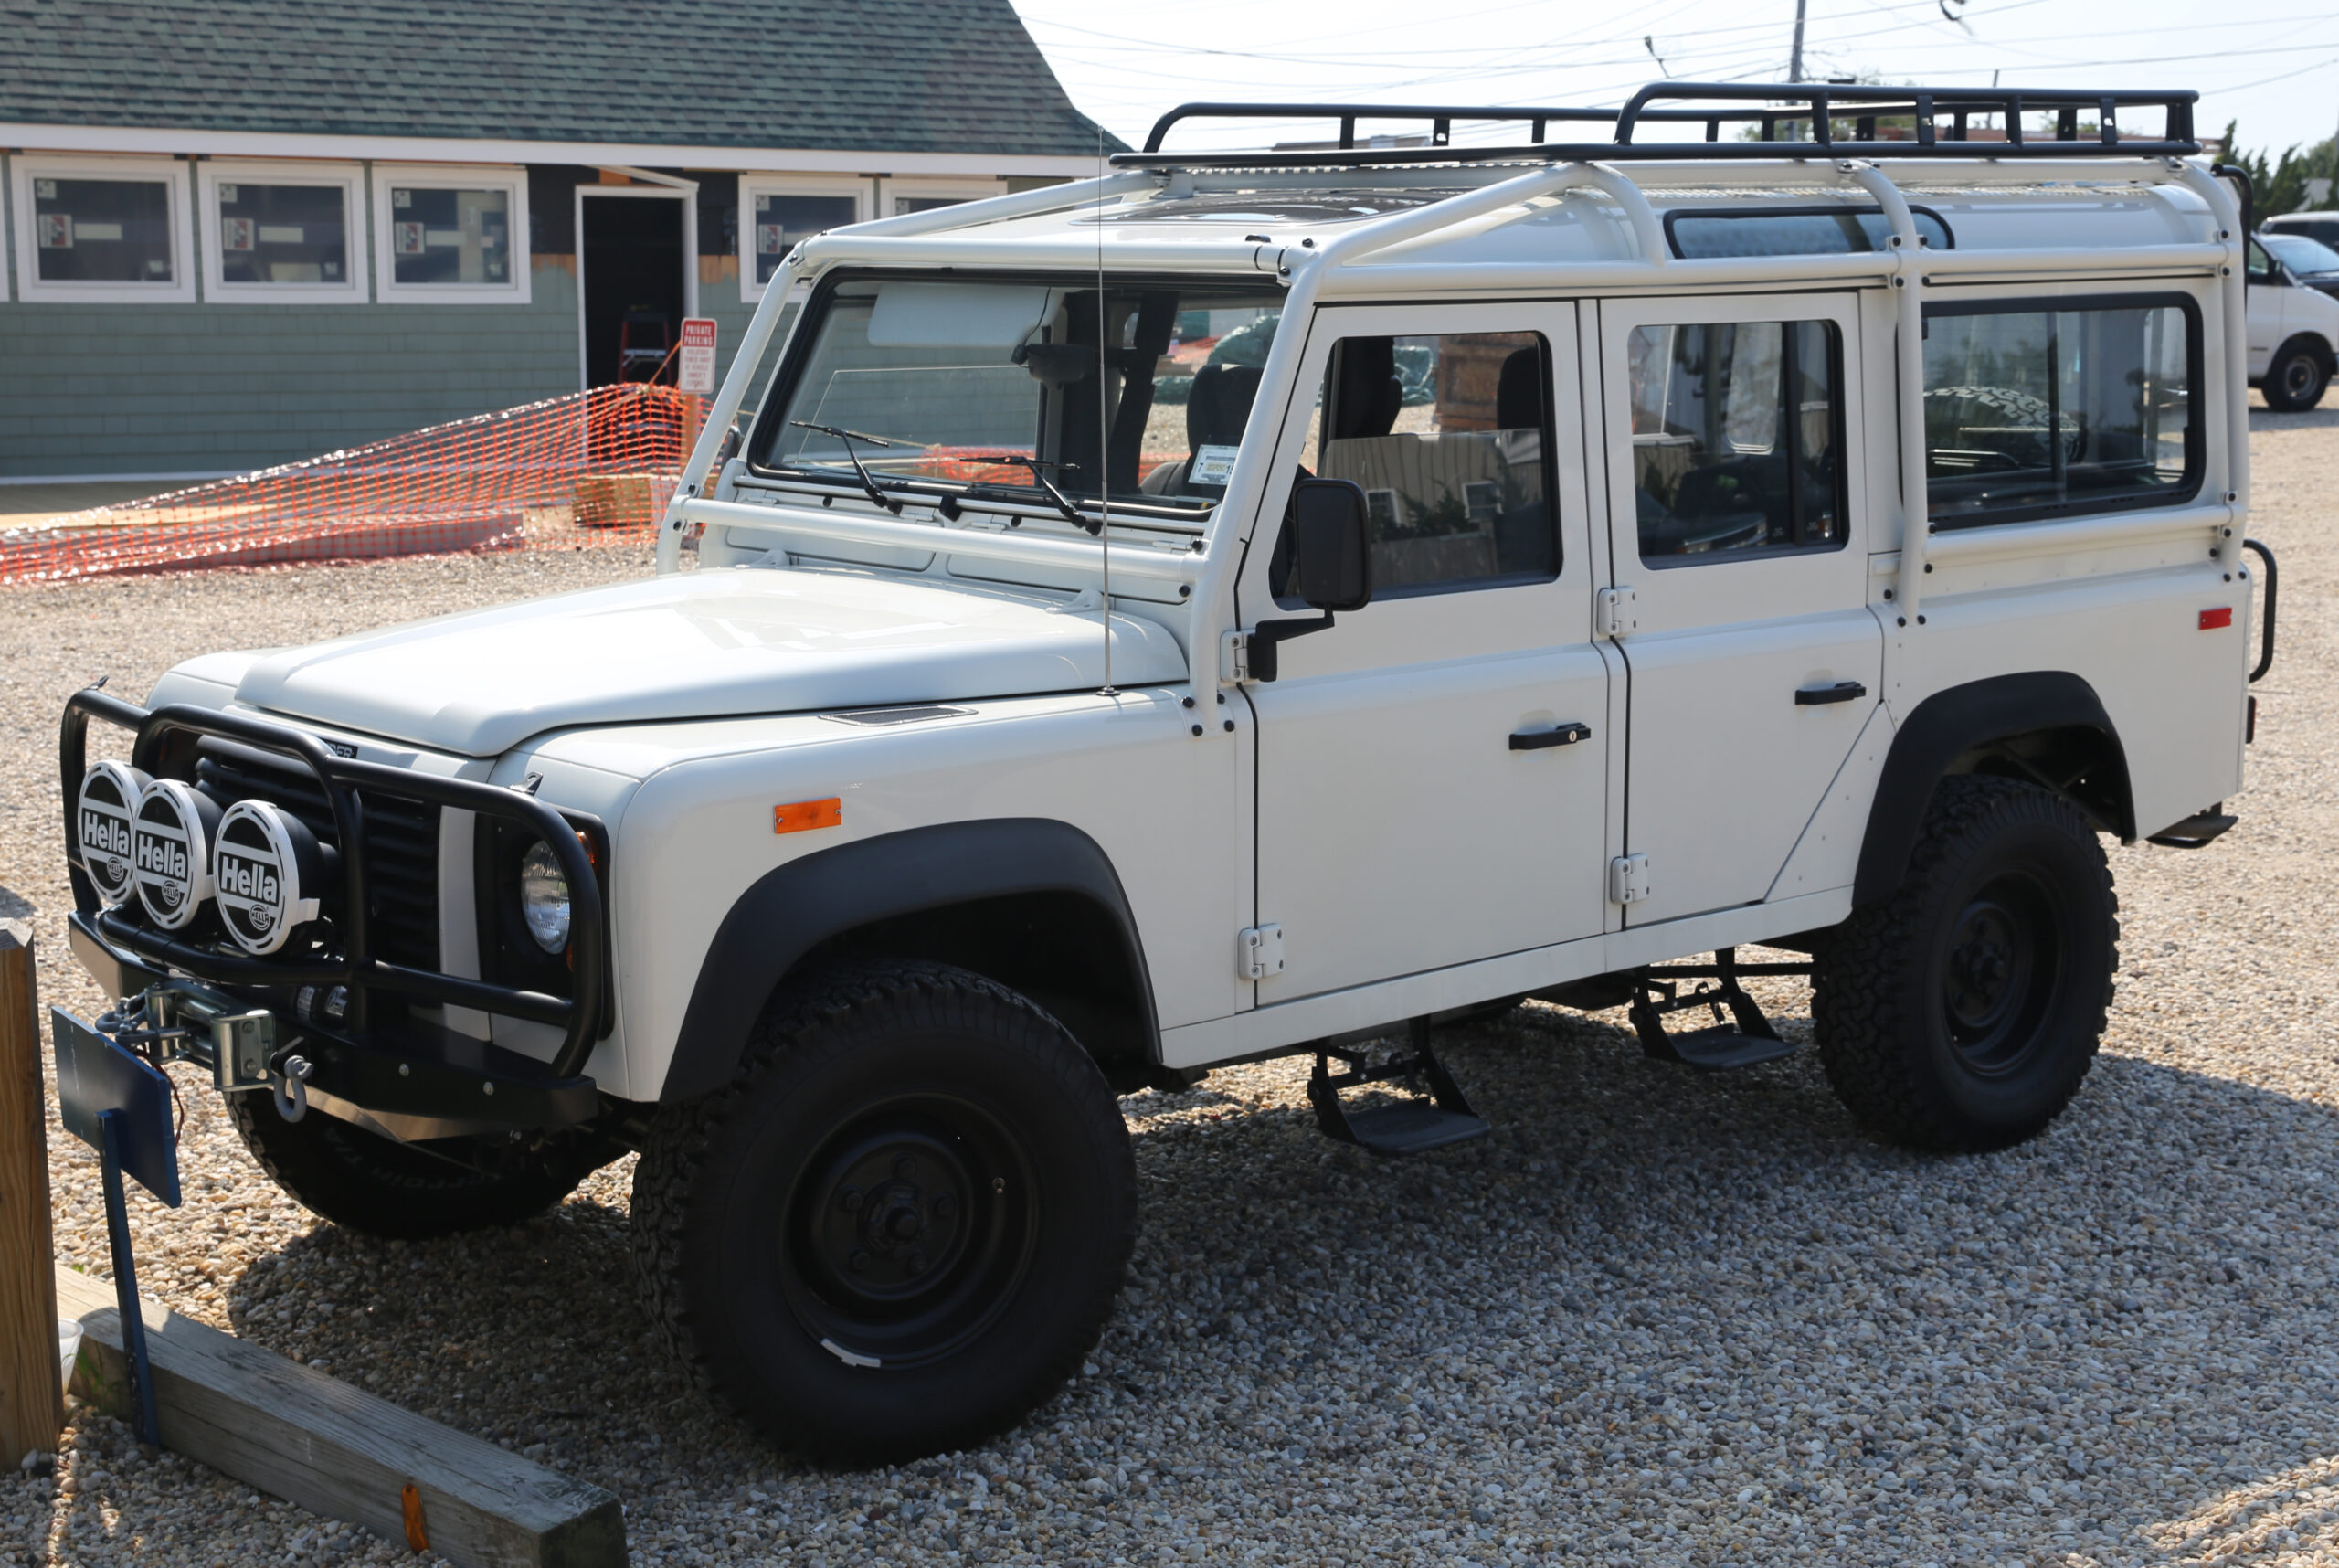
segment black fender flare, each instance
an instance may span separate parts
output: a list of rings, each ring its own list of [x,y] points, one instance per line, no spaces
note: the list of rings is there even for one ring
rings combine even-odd
[[[1976,747],[2047,729],[2090,728],[2102,734],[2117,768],[2122,819],[2107,824],[2125,842],[2136,837],[2123,749],[2115,727],[2090,683],[2069,672],[2028,672],[1992,677],[1944,689],[1923,699],[1897,729],[1873,800],[1856,874],[1854,906],[1868,907],[1890,898],[1905,875],[1933,791],[1957,758]]]
[[[1087,834],[1060,820],[1011,818],[974,821],[909,829],[822,850],[777,867],[752,885],[728,910],[704,956],[660,1094],[661,1102],[689,1098],[713,1091],[731,1080],[751,1028],[776,988],[806,954],[830,938],[884,919],[1011,895],[1064,893],[1085,898],[1114,924],[1142,1007],[1144,1035],[1159,1058],[1158,1016],[1136,922],[1118,875],[1102,848]]]

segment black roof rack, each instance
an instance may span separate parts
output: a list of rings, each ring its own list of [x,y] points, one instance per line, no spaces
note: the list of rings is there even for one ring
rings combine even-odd
[[[1930,88],[1826,83],[1756,84],[1663,81],[1642,88],[1621,109],[1207,102],[1180,105],[1155,122],[1143,151],[1113,155],[1120,167],[1319,168],[1498,161],[1953,157],[2032,158],[2192,156],[2202,151],[2192,128],[2196,91]],[[1339,122],[1338,148],[1173,154],[1160,150],[1169,132],[1184,120],[1320,119]],[[1524,143],[1458,147],[1450,141],[1455,122],[1525,122],[1530,130]],[[1356,128],[1361,120],[1429,124],[1426,145],[1359,147]],[[2129,134],[2120,127],[2121,111],[2156,108],[2165,114],[2159,137]],[[1588,143],[1546,142],[1550,128],[1575,122],[1613,127],[1611,140]],[[1702,141],[1635,139],[1652,125],[1701,124]],[[2055,115],[2048,132],[2025,131],[2023,116],[2040,111]],[[1724,125],[1759,126],[1759,140],[1721,140]],[[1905,121],[1905,134],[1879,139],[1879,122]],[[1999,116],[2002,127],[1983,135],[1972,122],[1980,116]],[[2086,137],[2080,131],[2083,112],[2094,122]],[[1780,132],[1807,126],[1801,138],[1781,136]]]

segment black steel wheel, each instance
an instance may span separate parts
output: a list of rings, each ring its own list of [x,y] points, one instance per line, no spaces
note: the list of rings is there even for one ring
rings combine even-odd
[[[1901,888],[1882,904],[1857,911],[1816,954],[1813,1014],[1823,1065],[1840,1098],[1863,1124],[1889,1141],[1940,1150],[2002,1148],[2034,1135],[2061,1112],[2090,1068],[2105,1024],[2117,963],[2117,900],[2098,836],[2074,805],[2043,788],[1995,777],[1958,776],[1939,785]]]
[[[2281,412],[2304,412],[2316,407],[2325,393],[2331,372],[2331,349],[2302,337],[2283,344],[2272,356],[2260,388],[2270,409]]]
[[[636,1173],[632,1221],[641,1281],[657,1324],[710,1394],[780,1444],[811,1457],[845,1463],[895,1459],[964,1446],[1020,1420],[1061,1383],[1098,1337],[1135,1239],[1135,1170],[1125,1121],[1104,1075],[1061,1024],[1026,998],[969,971],[904,960],[859,962],[785,989],[758,1024],[738,1078],[725,1091],[661,1113]]]
[[[798,1322],[819,1340],[891,1367],[913,1367],[947,1358],[980,1336],[1012,1299],[1030,1268],[1040,1215],[1033,1160],[1014,1130],[970,1100],[945,1093],[903,1095],[876,1105],[838,1132],[805,1168],[785,1203],[780,1245],[791,1255],[780,1282]]]

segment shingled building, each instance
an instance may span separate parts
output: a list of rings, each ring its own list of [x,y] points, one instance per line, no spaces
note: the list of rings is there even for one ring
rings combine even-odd
[[[799,238],[841,224],[1093,173],[1101,132],[1074,108],[1006,0],[0,0],[0,186],[6,190],[0,336],[0,481],[117,476],[172,480],[244,471],[649,371],[689,314],[716,318],[725,356],[778,260]]]

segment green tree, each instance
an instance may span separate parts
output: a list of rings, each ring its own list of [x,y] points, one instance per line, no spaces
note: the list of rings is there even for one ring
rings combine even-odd
[[[2243,168],[2249,175],[2255,202],[2255,216],[2260,217],[2294,211],[2339,208],[2339,185],[2324,185],[2321,201],[2313,200],[2307,185],[2310,180],[2332,181],[2339,170],[2334,168],[2334,141],[2332,137],[2303,150],[2294,144],[2270,163],[2267,153],[2244,150],[2238,138],[2238,122],[2229,122],[2225,132],[2226,155],[2222,161]]]

